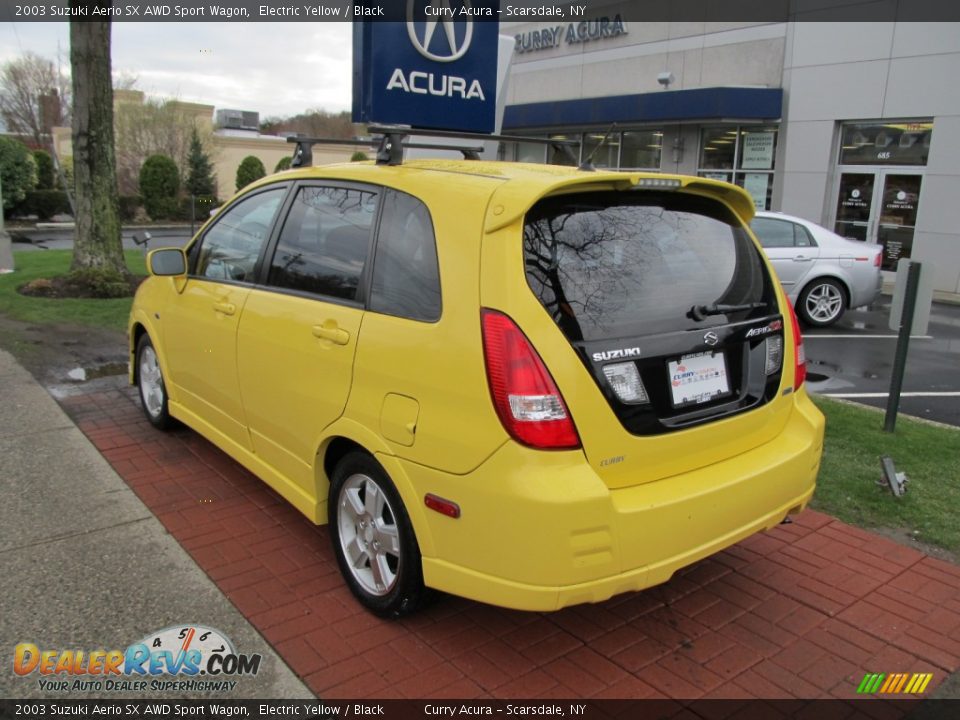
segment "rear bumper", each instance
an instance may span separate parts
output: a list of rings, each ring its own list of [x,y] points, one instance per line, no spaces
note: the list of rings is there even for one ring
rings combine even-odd
[[[624,489],[608,490],[578,452],[544,453],[507,443],[470,475],[455,476],[405,462],[405,469],[418,497],[430,492],[457,502],[463,512],[458,520],[427,511],[424,515],[436,554],[423,558],[424,579],[428,586],[481,601],[524,610],[554,610],[572,604],[602,601],[618,593],[639,590],[666,581],[678,569],[729,546],[754,533],[778,524],[786,515],[801,511],[812,495],[822,452],[824,418],[802,390],[794,396],[791,417],[782,433],[769,443],[714,465],[677,476]]]
[[[870,283],[860,283],[858,288],[853,289],[850,300],[850,307],[853,308],[870,305],[877,301],[880,297],[883,285],[882,272],[876,271],[874,280]]]

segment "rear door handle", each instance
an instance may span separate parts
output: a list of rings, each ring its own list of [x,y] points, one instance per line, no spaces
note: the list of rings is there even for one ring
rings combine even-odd
[[[214,309],[218,312],[230,316],[234,315],[236,311],[236,307],[234,304],[226,302],[215,302],[214,305]]]
[[[312,333],[316,338],[321,339],[328,340],[338,345],[346,345],[349,341],[350,335],[347,331],[335,326],[330,327],[322,325],[316,325],[312,327]]]
[[[797,255],[792,259],[796,262],[808,262],[812,260],[810,259],[813,259],[803,255]]]

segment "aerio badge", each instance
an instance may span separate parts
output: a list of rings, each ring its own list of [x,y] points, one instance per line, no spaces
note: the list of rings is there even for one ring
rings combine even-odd
[[[703,339],[705,344],[712,347],[716,345],[720,341],[716,333],[712,331],[709,331],[704,334]]]
[[[432,0],[424,9],[426,21],[421,28],[417,28],[414,17],[416,0],[408,0],[407,11],[407,31],[412,44],[423,57],[438,62],[452,62],[461,58],[469,49],[473,33],[473,19],[454,21],[454,15],[472,15],[470,0],[452,0],[453,4],[458,4],[462,7],[452,7],[450,0]],[[438,25],[442,28],[444,39],[435,39]]]

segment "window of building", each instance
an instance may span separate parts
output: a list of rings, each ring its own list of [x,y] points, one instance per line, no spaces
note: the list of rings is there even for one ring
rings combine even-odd
[[[356,300],[361,276],[368,256],[371,228],[376,209],[377,195],[371,192],[335,187],[303,187],[298,191],[280,236],[270,269],[268,283],[277,287],[348,300]]]
[[[842,126],[840,164],[845,165],[900,165],[923,166],[927,164],[933,128],[933,120],[882,121],[846,123]]]
[[[659,170],[661,166],[663,132],[659,130],[637,130],[622,132],[620,163],[620,169],[648,169]]]
[[[778,130],[776,126],[728,126],[713,128],[704,128],[701,132],[700,154],[698,172],[700,176],[734,183],[744,188],[753,198],[757,209],[770,209]]]
[[[534,143],[518,142],[512,144],[513,159],[518,162],[544,163],[546,159],[546,153],[548,146],[541,143]],[[512,152],[509,147],[507,153]]]
[[[548,163],[557,165],[576,166],[577,164],[576,159],[579,152],[579,148],[575,146],[570,148],[571,152],[567,153],[562,149],[548,146],[547,150],[548,158]],[[559,140],[580,142],[580,136],[576,133],[571,134],[552,134],[547,137],[553,140]]]
[[[659,171],[661,167],[663,131],[658,129],[647,129],[610,132],[605,128],[579,133],[556,133],[546,136],[551,139],[579,142],[580,148],[572,147],[573,155],[583,164],[589,157],[594,167],[600,169],[613,169]],[[575,165],[574,161],[565,153],[548,145],[519,142],[502,149],[500,157],[521,162],[545,162],[558,165]]]
[[[590,159],[592,166],[598,169],[619,169],[620,133],[614,132],[597,131],[583,133],[581,162],[585,162]]]

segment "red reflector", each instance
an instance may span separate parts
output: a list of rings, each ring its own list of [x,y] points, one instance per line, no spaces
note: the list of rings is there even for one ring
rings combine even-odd
[[[484,350],[488,381],[494,406],[504,428],[514,439],[525,445],[540,449],[571,449],[580,447],[580,439],[559,390],[546,367],[526,336],[508,316],[492,310],[483,309],[481,315]]]
[[[438,512],[444,515],[455,519],[460,517],[461,512],[458,504],[429,493],[425,495],[425,505],[429,508]]]

